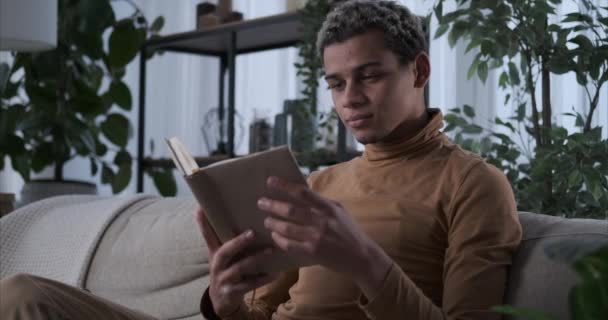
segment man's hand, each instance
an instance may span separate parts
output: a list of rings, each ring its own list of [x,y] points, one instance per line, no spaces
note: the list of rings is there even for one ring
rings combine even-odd
[[[196,214],[196,219],[208,247],[210,256],[210,281],[209,294],[215,313],[221,318],[236,312],[243,302],[243,297],[247,292],[273,281],[277,275],[244,276],[246,275],[257,274],[257,267],[260,262],[270,258],[273,252],[270,248],[258,253],[247,256],[235,262],[235,257],[239,256],[251,243],[255,236],[252,231],[247,231],[228,241],[222,245],[215,233],[206,220],[203,212],[200,208]]]
[[[272,237],[276,245],[283,250],[305,258],[312,264],[319,264],[338,272],[349,274],[368,298],[372,298],[380,287],[391,265],[392,261],[379,246],[362,231],[343,206],[339,203],[322,197],[305,186],[285,181],[276,177],[270,177],[267,182],[268,186],[286,195],[290,200],[286,202],[264,198],[259,199],[258,204],[259,208],[271,214],[265,219],[265,225],[271,232]]]

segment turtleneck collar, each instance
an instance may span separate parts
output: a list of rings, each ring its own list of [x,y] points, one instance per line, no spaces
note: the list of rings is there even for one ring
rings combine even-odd
[[[442,134],[440,130],[443,126],[443,115],[439,109],[429,109],[429,121],[423,129],[413,136],[409,138],[389,143],[377,143],[365,145],[365,150],[363,154],[363,159],[370,161],[376,161],[387,160],[397,158],[409,157],[415,154],[420,150],[428,146],[441,141]]]

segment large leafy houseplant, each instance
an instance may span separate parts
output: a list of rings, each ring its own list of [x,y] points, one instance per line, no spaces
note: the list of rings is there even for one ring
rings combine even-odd
[[[444,0],[438,0],[433,7],[439,23],[435,39],[447,33],[450,45],[454,46],[460,38],[467,41],[467,52],[476,48],[476,56],[469,69],[469,78],[475,75],[485,82],[491,68],[503,69],[498,81],[500,87],[511,92],[505,98],[505,105],[515,105],[514,116],[509,119],[495,119],[489,130],[473,123],[474,113],[472,107],[455,108],[445,117],[447,125],[445,131],[453,133],[456,141],[469,149],[479,153],[504,171],[512,184],[520,209],[548,214],[567,216],[606,218],[608,213],[608,140],[601,138],[601,127],[593,127],[593,117],[600,101],[600,91],[608,80],[608,7],[599,7],[589,0],[578,1],[582,11],[568,14],[560,21],[556,13],[556,6],[561,4],[561,0],[456,1],[457,10],[443,14]],[[576,118],[576,129],[573,133],[554,123],[551,89],[551,76],[574,72],[579,85],[584,88],[589,105],[588,114],[574,112],[566,115]],[[541,93],[539,101],[536,94],[538,85]]]
[[[14,53],[12,65],[0,64],[0,171],[4,166],[5,156],[10,158],[14,169],[27,181],[30,177],[31,172],[39,172],[49,166],[54,166],[54,180],[64,180],[64,164],[77,156],[90,159],[91,174],[96,175],[101,168],[101,182],[111,185],[114,193],[120,192],[129,184],[131,177],[132,157],[127,149],[127,143],[131,134],[131,123],[124,114],[132,109],[132,98],[130,90],[123,80],[127,65],[137,56],[141,44],[150,37],[155,37],[163,25],[163,17],[157,17],[151,25],[141,11],[131,1],[127,1],[133,8],[133,14],[118,21],[109,0],[92,1],[60,0],[58,4],[58,42],[55,50],[36,53]]]

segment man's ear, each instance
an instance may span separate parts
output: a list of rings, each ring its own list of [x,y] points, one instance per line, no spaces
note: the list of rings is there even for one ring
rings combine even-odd
[[[429,58],[427,52],[421,51],[416,57],[414,61],[414,74],[416,78],[414,84],[415,87],[420,88],[424,88],[428,82],[430,75],[431,67]]]

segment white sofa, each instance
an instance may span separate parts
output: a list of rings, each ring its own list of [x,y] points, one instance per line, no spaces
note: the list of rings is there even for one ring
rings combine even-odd
[[[85,288],[95,294],[163,319],[203,319],[199,312],[199,298],[208,284],[208,253],[194,219],[196,204],[192,198],[164,198],[137,195],[128,197],[64,196],[43,200],[20,209],[0,219],[0,278],[19,272],[28,272]],[[576,277],[566,264],[548,260],[543,248],[550,243],[566,239],[575,239],[608,244],[608,221],[576,219],[566,219],[521,212],[520,219],[524,229],[524,239],[515,257],[510,273],[506,303],[529,308],[544,310],[555,315],[557,319],[569,319],[567,297],[569,289],[576,281]]]

